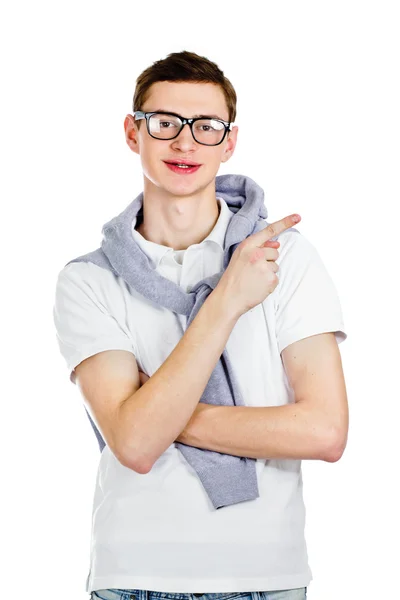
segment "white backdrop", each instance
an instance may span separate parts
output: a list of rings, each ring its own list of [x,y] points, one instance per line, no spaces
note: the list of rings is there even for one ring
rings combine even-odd
[[[130,109],[136,78],[143,69],[169,53],[186,49],[207,56],[222,68],[237,90],[239,138],[236,153],[219,171],[247,174],[264,187],[269,221],[298,211],[303,218],[297,228],[315,244],[337,287],[342,306],[348,338],[341,346],[351,417],[348,447],[338,463],[303,462],[309,556],[314,579],[309,588],[309,600],[350,600],[400,597],[398,579],[399,551],[399,360],[398,245],[400,140],[399,41],[400,20],[398,2],[351,1],[219,2],[186,3],[73,0],[63,3],[39,0],[10,3],[0,14],[1,88],[2,231],[2,389],[1,598],[22,597],[44,600],[86,600],[84,586],[89,565],[91,508],[99,451],[77,387],[70,383],[66,366],[57,348],[52,314],[56,276],[69,259],[99,247],[102,224],[121,211],[142,190],[140,159],[126,147],[122,120]]]

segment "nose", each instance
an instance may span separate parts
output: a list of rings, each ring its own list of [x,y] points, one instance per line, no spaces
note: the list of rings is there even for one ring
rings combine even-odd
[[[187,122],[183,127],[178,136],[172,141],[172,145],[174,148],[178,148],[185,152],[186,152],[190,149],[195,147],[196,143],[192,135],[189,124]]]

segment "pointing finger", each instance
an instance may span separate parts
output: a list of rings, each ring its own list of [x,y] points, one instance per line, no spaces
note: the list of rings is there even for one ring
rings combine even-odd
[[[272,223],[266,226],[263,230],[259,231],[246,239],[252,240],[254,246],[260,246],[267,241],[276,236],[277,236],[284,231],[292,227],[301,220],[301,216],[297,214],[293,214],[282,219]]]

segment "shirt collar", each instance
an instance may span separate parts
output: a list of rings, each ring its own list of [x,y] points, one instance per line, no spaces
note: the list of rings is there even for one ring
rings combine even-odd
[[[227,228],[230,221],[234,214],[229,208],[224,199],[217,197],[216,199],[220,206],[220,213],[217,221],[214,227],[208,236],[198,244],[193,244],[188,248],[198,247],[204,249],[206,245],[212,243],[217,245],[220,249],[222,254],[224,250],[224,241]],[[154,269],[158,267],[162,259],[169,253],[174,251],[173,248],[158,244],[147,240],[135,229],[137,218],[135,217],[132,222],[132,234],[135,240],[142,250],[148,257],[151,261]]]

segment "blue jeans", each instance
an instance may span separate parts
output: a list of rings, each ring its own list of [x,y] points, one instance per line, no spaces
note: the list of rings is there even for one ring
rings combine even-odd
[[[186,593],[174,593],[150,591],[134,589],[129,590],[113,589],[98,590],[91,593],[91,600],[306,600],[307,596],[307,587],[287,590],[255,592],[209,593],[202,594]]]

